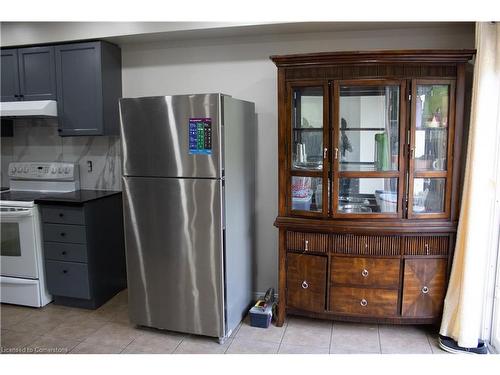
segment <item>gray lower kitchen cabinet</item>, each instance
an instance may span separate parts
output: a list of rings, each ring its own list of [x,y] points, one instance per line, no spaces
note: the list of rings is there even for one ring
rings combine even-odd
[[[27,101],[42,100],[56,100],[56,82],[55,71],[54,46],[42,46],[35,47],[12,49],[2,49],[0,62],[1,66],[1,102],[25,100]]]
[[[121,51],[119,47],[108,42],[98,41],[96,42],[76,43],[60,45],[55,47],[58,116],[59,120],[59,135],[64,136],[113,135],[119,135],[119,112],[118,101],[122,94],[121,73]]]
[[[44,240],[43,247],[46,278],[49,292],[53,295],[55,304],[94,309],[99,307],[117,293],[126,287],[126,279],[122,203],[121,193],[78,204],[60,202],[48,202],[41,204],[42,227]]]

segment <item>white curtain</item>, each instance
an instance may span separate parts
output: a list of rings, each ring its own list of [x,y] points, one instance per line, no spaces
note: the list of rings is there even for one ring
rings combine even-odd
[[[475,62],[470,125],[464,186],[454,259],[449,284],[445,301],[440,333],[456,340],[461,347],[476,347],[480,337],[483,314],[482,308],[487,279],[487,270],[489,255],[499,228],[492,225],[495,205],[495,195],[499,172],[494,161],[498,158],[500,125],[500,25],[496,23],[476,23],[476,45],[477,53]]]

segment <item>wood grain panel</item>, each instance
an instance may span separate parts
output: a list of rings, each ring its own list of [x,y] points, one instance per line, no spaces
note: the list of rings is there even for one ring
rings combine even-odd
[[[396,236],[377,236],[355,235],[333,235],[333,247],[332,251],[335,253],[361,255],[375,255],[396,256],[400,255],[400,239]]]
[[[342,314],[366,315],[378,317],[396,316],[397,310],[398,290],[374,289],[346,287],[332,287],[330,290],[330,310],[335,313]]]
[[[304,252],[312,252],[327,253],[330,248],[330,240],[328,234],[295,232],[287,231],[287,249],[292,250]]]
[[[404,255],[447,255],[449,248],[449,236],[410,236],[408,237],[403,237],[402,242],[402,249]]]
[[[342,257],[334,256],[331,260],[331,281],[335,284],[349,284],[359,286],[381,287],[398,289],[399,285],[400,271],[400,259],[382,259],[358,257]]]
[[[325,311],[326,300],[327,266],[327,258],[322,256],[318,256],[306,254],[297,254],[289,253],[287,256],[287,291],[286,295],[287,301],[287,307],[296,308],[311,311],[316,311],[320,312]]]
[[[395,78],[397,79],[413,77],[420,78],[432,78],[455,77],[457,73],[457,69],[456,65],[445,65],[441,66],[429,65],[412,65],[408,66],[403,64],[381,65],[366,65],[342,65],[336,66],[306,67],[286,68],[286,80],[301,80],[322,79],[331,80],[361,78]]]
[[[405,317],[435,317],[441,315],[446,288],[446,259],[405,259],[403,295],[402,314]]]
[[[270,59],[279,67],[306,66],[313,68],[324,65],[347,64],[385,64],[389,65],[398,64],[417,64],[421,65],[432,64],[438,64],[445,65],[461,63],[466,63],[473,58],[475,54],[475,50],[452,50],[448,49],[442,50],[436,50],[424,49],[422,50],[396,50],[374,51],[357,51],[327,52],[270,56]]]

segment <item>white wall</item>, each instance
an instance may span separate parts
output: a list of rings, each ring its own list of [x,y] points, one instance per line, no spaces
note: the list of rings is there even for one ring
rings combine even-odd
[[[208,39],[196,41],[161,42],[145,44],[122,44],[123,84],[123,97],[216,92],[221,92],[243,99],[255,102],[258,115],[258,128],[256,221],[257,245],[256,254],[258,291],[264,291],[271,286],[277,287],[277,230],[273,225],[277,212],[277,96],[276,69],[269,56],[275,54],[347,50],[439,48],[474,48],[473,25],[448,26],[450,27],[389,30],[366,30],[360,31],[241,37],[221,39]]]

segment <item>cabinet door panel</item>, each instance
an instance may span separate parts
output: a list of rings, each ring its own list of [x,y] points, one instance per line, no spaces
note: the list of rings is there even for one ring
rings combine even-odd
[[[332,216],[336,218],[388,218],[402,217],[403,208],[402,201],[405,166],[402,154],[405,138],[404,125],[406,120],[404,94],[406,90],[406,83],[401,80],[388,80],[384,79],[364,80],[334,80],[332,104],[333,112],[333,147],[332,158],[334,174],[333,189]]]
[[[402,315],[405,317],[436,317],[441,314],[446,290],[446,259],[405,259]]]
[[[288,84],[288,95],[289,129],[291,140],[289,144],[289,171],[291,175],[288,184],[289,197],[288,202],[288,210],[295,215],[306,216],[327,216],[329,207],[329,189],[328,168],[323,167],[327,164],[328,151],[329,115],[328,100],[329,90],[326,81],[307,81]]]
[[[325,311],[326,293],[327,257],[289,253],[287,256],[287,307],[310,311],[321,312]]]
[[[101,61],[101,46],[99,42],[93,43],[84,43],[65,45],[55,47],[56,62],[57,94],[60,131],[60,135],[101,135],[103,127]]]
[[[56,100],[56,94],[55,66],[54,53],[54,47],[34,47],[32,48],[24,48],[18,50],[19,71],[19,78],[21,93],[23,96],[23,100]]]
[[[455,80],[429,80],[419,79],[412,81],[412,112],[409,169],[408,204],[408,218],[448,218],[450,213],[450,205],[453,153],[453,144],[455,121]]]
[[[1,50],[1,58],[0,62],[1,70],[1,101],[4,102],[11,101],[15,101],[19,99],[16,96],[20,94],[19,80],[18,63],[18,56],[17,49],[8,49],[4,50]]]

